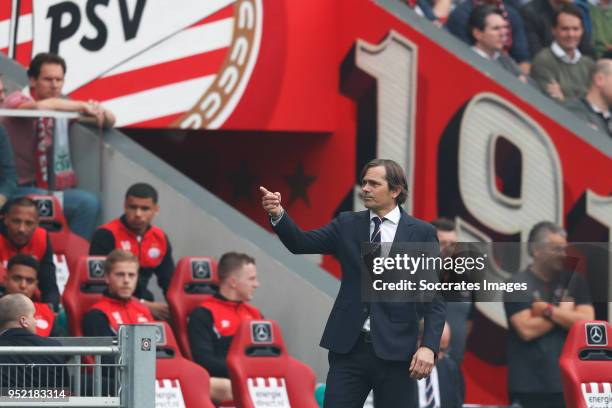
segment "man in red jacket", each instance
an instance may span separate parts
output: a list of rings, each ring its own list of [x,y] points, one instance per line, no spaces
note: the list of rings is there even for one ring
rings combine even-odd
[[[206,368],[211,377],[211,398],[217,402],[232,400],[231,385],[226,360],[227,354],[233,337],[241,322],[245,320],[261,319],[262,315],[255,307],[247,303],[251,300],[255,289],[259,286],[254,259],[248,255],[232,252],[222,255],[217,268],[220,284],[218,293],[206,300],[192,311],[188,320],[188,336],[194,361]]]
[[[154,320],[148,308],[138,299],[133,296],[137,285],[139,264],[136,256],[129,252],[118,249],[112,251],[107,257],[104,264],[105,279],[108,286],[104,293],[103,299],[93,305],[83,318],[82,325],[84,336],[112,337],[117,335],[119,326],[126,324],[148,323]]]
[[[159,210],[157,190],[147,183],[136,183],[126,191],[124,206],[124,215],[102,226],[93,234],[89,254],[105,256],[115,249],[121,249],[135,255],[140,265],[137,284],[135,289],[134,296],[142,300],[156,318],[166,320],[170,317],[169,309],[166,303],[155,302],[153,295],[147,288],[148,282],[154,273],[157,277],[157,282],[165,293],[169,285],[174,269],[171,246],[168,237],[162,229],[151,224]]]
[[[55,313],[48,303],[38,302],[34,300],[38,290],[38,273],[40,266],[39,262],[31,256],[26,254],[18,254],[9,259],[5,279],[5,295],[19,293],[23,294],[33,301],[35,309],[34,317],[36,321],[36,334],[43,337],[55,337],[62,336],[63,332],[58,324],[56,324]]]
[[[57,306],[60,300],[59,291],[56,280],[55,267],[53,260],[53,251],[47,231],[39,226],[39,217],[35,202],[28,197],[21,197],[9,201],[5,206],[5,212],[4,223],[0,224],[0,261],[6,266],[10,258],[20,253],[32,256],[41,264],[38,273],[38,283],[41,293],[42,301]]]

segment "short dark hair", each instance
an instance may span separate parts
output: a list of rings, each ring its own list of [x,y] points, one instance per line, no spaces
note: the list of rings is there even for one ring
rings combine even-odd
[[[535,224],[530,231],[528,237],[528,251],[529,255],[533,256],[533,247],[538,244],[544,243],[545,240],[548,233],[557,234],[564,236],[567,235],[565,230],[560,226],[552,222],[548,221],[542,221]]]
[[[38,53],[31,61],[28,69],[27,74],[29,78],[37,78],[40,74],[41,68],[43,64],[56,64],[61,66],[65,75],[67,69],[65,61],[63,58],[56,54],[50,53]]]
[[[436,230],[443,231],[455,231],[456,227],[455,222],[452,220],[448,218],[443,217],[439,217],[439,218],[433,220],[431,223],[436,229]]]
[[[560,14],[568,14],[577,17],[580,21],[583,27],[583,14],[580,8],[573,4],[563,4],[555,11],[553,19],[553,27],[556,28],[558,24],[558,19]]]
[[[22,197],[17,197],[9,200],[5,205],[2,210],[3,214],[9,214],[13,207],[32,207],[36,209],[36,214],[38,217],[38,210],[36,202],[30,198],[26,196],[20,196]]]
[[[126,201],[128,197],[147,198],[151,198],[156,205],[158,201],[158,193],[156,189],[151,185],[147,183],[142,182],[136,183],[129,187],[125,195]]]
[[[40,264],[35,258],[27,254],[19,253],[10,258],[7,264],[7,274],[11,270],[13,266],[20,265],[29,267],[35,270],[38,276]]]
[[[227,280],[228,277],[232,275],[233,272],[240,268],[244,265],[251,264],[255,264],[255,259],[247,254],[234,252],[228,252],[222,255],[217,266],[217,272],[220,282],[222,283]]]
[[[467,29],[467,33],[470,40],[472,44],[476,43],[476,39],[473,35],[473,30],[477,29],[480,31],[484,31],[486,27],[486,21],[487,17],[493,14],[499,14],[502,18],[504,17],[503,13],[500,9],[493,5],[488,5],[484,4],[473,8],[469,17]]]
[[[370,168],[381,166],[385,168],[387,182],[390,190],[399,190],[400,192],[396,199],[396,203],[399,205],[403,204],[406,200],[408,195],[408,189],[406,177],[402,168],[399,164],[392,160],[388,159],[374,159],[367,163],[362,170],[360,180],[362,182],[365,175]]]

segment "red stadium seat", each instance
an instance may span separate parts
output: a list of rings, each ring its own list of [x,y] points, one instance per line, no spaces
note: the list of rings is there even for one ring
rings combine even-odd
[[[218,287],[218,280],[215,260],[211,257],[183,257],[179,261],[174,272],[170,285],[167,291],[166,296],[171,312],[173,321],[177,335],[179,344],[185,356],[190,359],[192,358],[187,333],[187,319],[192,310],[207,298],[211,296]]]
[[[575,323],[569,332],[560,357],[560,365],[566,405],[573,408],[579,408],[612,406],[612,325],[604,321],[581,321]]]
[[[62,297],[62,301],[67,314],[70,332],[74,336],[83,336],[82,331],[81,324],[83,316],[89,309],[94,304],[102,298],[102,293],[106,287],[104,276],[104,261],[105,257],[97,256],[83,256],[79,260],[75,269],[71,272]]]
[[[306,408],[314,408],[319,407],[314,397],[315,383],[315,374],[309,367],[288,355],[277,323],[269,320],[254,320],[242,322],[232,341],[227,358],[228,366],[232,382],[235,405],[244,408],[254,408],[260,406],[268,406]]]
[[[61,290],[65,277],[61,277],[60,268],[62,261],[66,263],[69,272],[76,269],[79,258],[88,254],[89,244],[85,239],[71,232],[62,210],[59,200],[54,195],[29,195],[28,197],[35,201],[37,205],[39,215],[40,225],[48,231],[55,256],[55,262],[58,267],[58,282]]]
[[[208,373],[204,368],[182,356],[171,328],[166,322],[154,323],[158,326],[157,345],[158,355],[156,363],[156,398],[161,399],[162,406],[180,406],[179,397],[183,401],[186,408],[213,408],[209,393],[210,379]]]

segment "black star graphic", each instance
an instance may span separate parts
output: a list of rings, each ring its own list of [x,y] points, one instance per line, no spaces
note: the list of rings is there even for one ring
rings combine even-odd
[[[316,180],[316,177],[307,175],[304,173],[304,169],[302,163],[297,165],[294,175],[288,175],[283,177],[285,181],[289,186],[291,190],[290,196],[288,204],[291,205],[296,199],[301,198],[310,208],[310,204],[307,192],[307,190],[312,183]]]
[[[240,168],[227,176],[229,181],[233,185],[232,202],[237,203],[243,196],[249,203],[253,204],[253,197],[252,193],[254,184],[257,178],[249,169],[246,162],[244,161],[240,163]]]

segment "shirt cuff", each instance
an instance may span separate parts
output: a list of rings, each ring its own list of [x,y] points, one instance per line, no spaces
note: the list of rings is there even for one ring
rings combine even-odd
[[[283,211],[279,216],[275,217],[270,217],[270,221],[272,225],[272,226],[276,226],[281,220],[283,217],[285,212]]]

